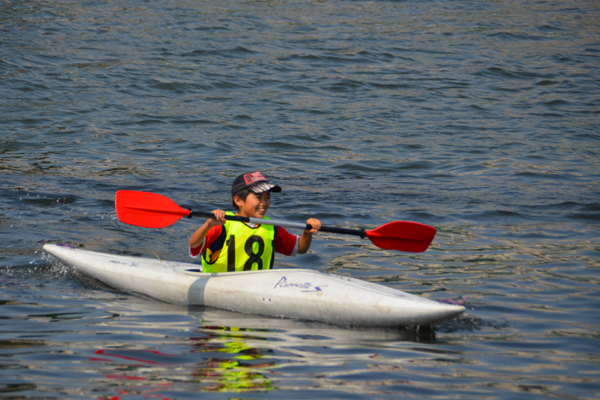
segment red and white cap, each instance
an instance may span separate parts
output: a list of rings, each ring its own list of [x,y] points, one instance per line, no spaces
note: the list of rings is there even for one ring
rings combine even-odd
[[[237,177],[234,181],[232,185],[232,197],[243,190],[247,189],[251,191],[256,194],[259,194],[264,192],[271,191],[278,193],[282,191],[281,187],[277,185],[270,184],[264,176],[258,171],[251,173],[247,174],[243,174]]]

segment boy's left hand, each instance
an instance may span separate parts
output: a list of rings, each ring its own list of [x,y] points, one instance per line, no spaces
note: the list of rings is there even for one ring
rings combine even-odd
[[[312,230],[308,231],[311,233],[315,233],[319,230],[321,229],[321,224],[319,220],[315,218],[311,218],[306,221],[306,223],[312,227]]]

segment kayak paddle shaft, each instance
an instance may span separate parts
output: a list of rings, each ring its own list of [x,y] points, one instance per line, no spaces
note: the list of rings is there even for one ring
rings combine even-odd
[[[262,219],[258,218],[226,215],[225,218],[226,220],[266,225],[279,226],[286,228],[293,228],[311,230],[313,226],[303,223],[298,223],[287,221],[268,219]],[[322,232],[345,234],[360,236],[362,238],[366,237],[366,230],[359,230],[322,226],[320,230]],[[197,217],[210,218],[215,219],[216,217],[211,213],[191,211],[187,218]]]

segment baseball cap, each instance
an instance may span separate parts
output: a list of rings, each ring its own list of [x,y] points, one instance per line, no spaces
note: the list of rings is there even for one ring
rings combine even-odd
[[[258,171],[251,173],[247,174],[243,174],[237,177],[234,181],[232,185],[232,196],[233,196],[246,188],[256,194],[259,194],[268,191],[272,191],[278,193],[282,191],[281,187],[277,185],[270,184],[264,176]]]

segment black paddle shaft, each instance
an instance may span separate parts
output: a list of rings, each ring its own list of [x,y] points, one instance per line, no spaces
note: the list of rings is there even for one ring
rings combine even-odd
[[[359,230],[355,229],[351,229],[341,228],[322,226],[320,230],[320,231],[325,232],[343,234],[359,236],[364,239],[366,236],[366,230],[362,229]],[[307,225],[307,229],[312,229],[308,223]]]
[[[227,215],[224,217],[228,220],[241,222],[261,224],[278,226],[310,230],[313,229],[311,225],[284,221],[278,221],[274,220],[249,217]],[[324,232],[359,236],[364,239],[366,236],[366,230],[360,229],[362,230],[341,228],[322,226],[320,231]],[[210,213],[190,211],[188,218],[195,216],[216,219],[215,214]]]

